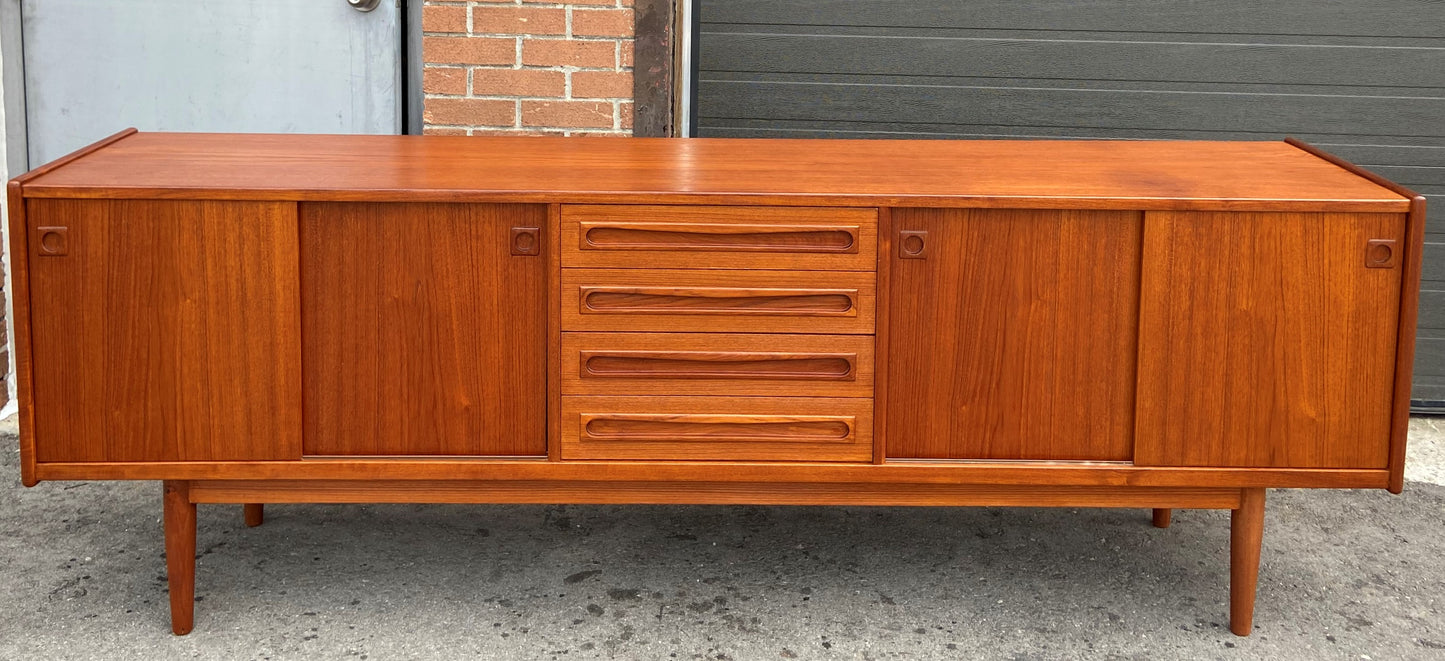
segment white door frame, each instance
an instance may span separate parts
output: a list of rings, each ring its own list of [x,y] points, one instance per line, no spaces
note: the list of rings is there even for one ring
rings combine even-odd
[[[20,0],[0,0],[0,183],[8,182],[10,178],[28,170],[28,148],[26,136],[23,87],[23,57],[21,46]],[[11,262],[9,251],[9,233],[8,204],[0,203],[0,248],[0,267],[3,271],[5,325],[8,362],[0,367],[5,373],[5,386],[8,394],[7,403],[0,410],[0,419],[7,418],[18,409],[15,361],[16,357]]]

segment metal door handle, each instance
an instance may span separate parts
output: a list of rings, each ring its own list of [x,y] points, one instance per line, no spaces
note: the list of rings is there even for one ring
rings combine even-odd
[[[380,4],[380,0],[347,0],[347,2],[352,8],[362,12],[369,12],[377,8]]]

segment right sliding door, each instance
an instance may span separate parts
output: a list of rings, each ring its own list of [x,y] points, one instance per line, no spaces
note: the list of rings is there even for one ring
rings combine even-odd
[[[1135,461],[1136,465],[1347,468],[1383,468],[1387,465],[1404,239],[1405,217],[1393,214],[1149,212],[1144,221],[1139,318],[1138,398]]]

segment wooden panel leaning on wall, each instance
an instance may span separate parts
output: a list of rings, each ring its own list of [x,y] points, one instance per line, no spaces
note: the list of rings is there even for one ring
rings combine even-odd
[[[1267,487],[1401,488],[1424,216],[1421,197],[1298,143],[724,141],[168,135],[125,132],[10,182],[23,480],[162,479],[173,631],[192,627],[196,503],[247,503],[245,523],[259,526],[264,502],[685,503],[1088,506],[1149,508],[1162,526],[1175,506],[1232,509],[1231,630],[1250,633]]]

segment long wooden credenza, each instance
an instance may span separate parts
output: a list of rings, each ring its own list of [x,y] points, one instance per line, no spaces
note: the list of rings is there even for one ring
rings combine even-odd
[[[247,524],[261,523],[263,502],[628,503],[1116,507],[1153,508],[1155,525],[1168,525],[1170,508],[1232,509],[1231,629],[1250,633],[1267,488],[1402,488],[1424,216],[1424,198],[1297,142],[849,141],[166,134],[125,131],[11,181],[8,186],[23,480],[161,480],[173,631],[192,629],[197,503],[244,503]]]

